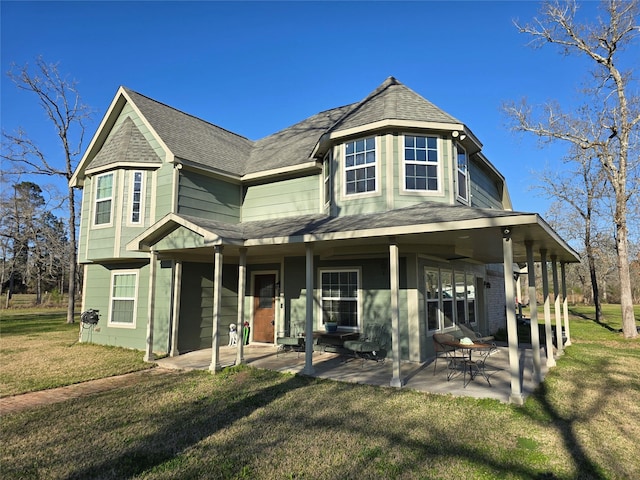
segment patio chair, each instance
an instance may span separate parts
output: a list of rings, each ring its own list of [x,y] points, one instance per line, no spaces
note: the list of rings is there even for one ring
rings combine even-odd
[[[484,335],[478,331],[472,330],[464,325],[460,324],[456,325],[461,333],[462,337],[467,337],[471,339],[475,343],[486,343],[490,342],[494,340],[494,336],[490,336]]]
[[[362,366],[364,366],[365,360],[373,360],[377,362],[383,363],[386,358],[388,345],[388,338],[387,327],[382,324],[368,324],[365,328],[364,332],[357,340],[346,340],[343,345],[343,348],[353,353],[354,357],[362,359]]]
[[[277,357],[281,353],[286,353],[290,351],[296,351],[299,357],[300,352],[305,352],[305,340],[303,336],[298,334],[297,329],[293,329],[295,330],[294,334],[290,336],[286,336],[285,332],[278,336],[276,340],[276,344],[278,345],[277,352]]]
[[[447,380],[450,380],[456,372],[459,364],[463,363],[469,358],[465,355],[456,353],[456,348],[446,343],[451,342],[457,342],[457,340],[452,334],[435,333],[432,338],[434,343],[436,356],[434,362],[434,369],[433,374],[435,375],[438,357],[442,357],[446,358],[448,371],[447,374]]]

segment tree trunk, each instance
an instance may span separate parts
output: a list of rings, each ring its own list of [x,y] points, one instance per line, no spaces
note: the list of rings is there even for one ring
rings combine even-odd
[[[638,335],[635,319],[631,291],[631,284],[629,263],[628,256],[628,246],[626,222],[619,222],[617,226],[616,244],[618,251],[618,267],[620,278],[622,321],[622,331],[625,338],[636,338]]]
[[[73,187],[69,186],[69,216],[68,223],[70,243],[69,248],[70,249],[69,256],[68,308],[67,311],[67,323],[71,324],[75,322],[75,298],[76,276],[76,263],[77,259],[75,219],[75,200]]]

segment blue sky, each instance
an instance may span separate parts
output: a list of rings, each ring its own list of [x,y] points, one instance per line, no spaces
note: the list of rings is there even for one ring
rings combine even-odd
[[[321,2],[98,2],[39,2],[1,1],[1,124],[6,132],[22,126],[49,156],[61,153],[50,126],[33,96],[17,90],[5,74],[13,61],[20,66],[42,55],[47,62],[59,62],[59,70],[78,81],[83,101],[96,111],[88,129],[89,137],[93,135],[120,84],[255,141],[318,112],[361,100],[391,75],[467,125],[483,143],[485,156],[505,175],[515,210],[545,212],[550,204],[529,189],[536,183],[532,170],[561,163],[561,148],[538,148],[534,138],[514,136],[506,127],[507,121],[500,109],[501,103],[526,97],[532,104],[554,99],[569,107],[576,102],[577,91],[586,74],[584,60],[560,55],[552,46],[536,50],[527,45],[531,38],[519,33],[512,21],[530,22],[538,12],[541,3],[524,1]],[[581,10],[595,20],[597,3],[589,2]]]

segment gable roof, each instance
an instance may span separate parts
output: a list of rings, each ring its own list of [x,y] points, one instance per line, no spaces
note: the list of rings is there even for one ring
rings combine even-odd
[[[250,154],[253,142],[246,138],[154,100],[129,89],[122,87],[167,146],[176,157],[189,163],[236,175],[241,175],[244,165]]]
[[[320,112],[291,126],[257,141],[253,141],[157,101],[125,87],[120,88],[105,117],[71,180],[72,185],[81,184],[83,174],[87,167],[103,167],[116,160],[118,149],[115,145],[100,144],[106,141],[108,129],[113,126],[125,103],[130,102],[133,108],[142,115],[144,122],[166,151],[168,160],[242,179],[246,175],[254,177],[279,169],[308,168],[315,167],[315,159],[323,156],[328,144],[329,136],[352,129],[373,124],[377,128],[396,126],[437,126],[442,129],[456,131],[464,130],[480,145],[467,128],[459,121],[404,85],[393,77],[389,77],[377,88],[360,102]],[[138,141],[143,137],[132,131],[128,135]],[[102,153],[108,146],[111,151]]]

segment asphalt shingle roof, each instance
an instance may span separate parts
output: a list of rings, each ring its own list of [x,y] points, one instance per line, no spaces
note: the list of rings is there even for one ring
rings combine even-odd
[[[160,159],[130,118],[127,118],[112,136],[106,141],[104,146],[89,164],[89,168],[93,168],[100,167],[118,162],[135,163],[148,163],[153,164],[162,163]]]
[[[497,218],[525,215],[527,213],[492,209],[483,209],[457,205],[451,205],[429,202],[422,203],[381,213],[333,217],[326,215],[309,215],[240,223],[231,225],[221,222],[183,215],[181,217],[198,226],[229,240],[251,240],[278,237],[292,237],[304,235],[314,235],[362,230],[443,223],[480,219]]]
[[[316,144],[325,133],[351,128],[386,119],[461,124],[458,120],[440,109],[392,77],[390,77],[373,92],[360,102],[320,112],[289,127],[255,142],[193,116],[187,114],[125,88],[126,92],[168,147],[178,158],[216,170],[240,176],[245,174],[295,166],[308,161]]]
[[[217,170],[241,176],[245,162],[249,157],[252,147],[254,143],[246,138],[151,99],[134,91],[125,88],[125,90],[135,104],[176,157]]]

